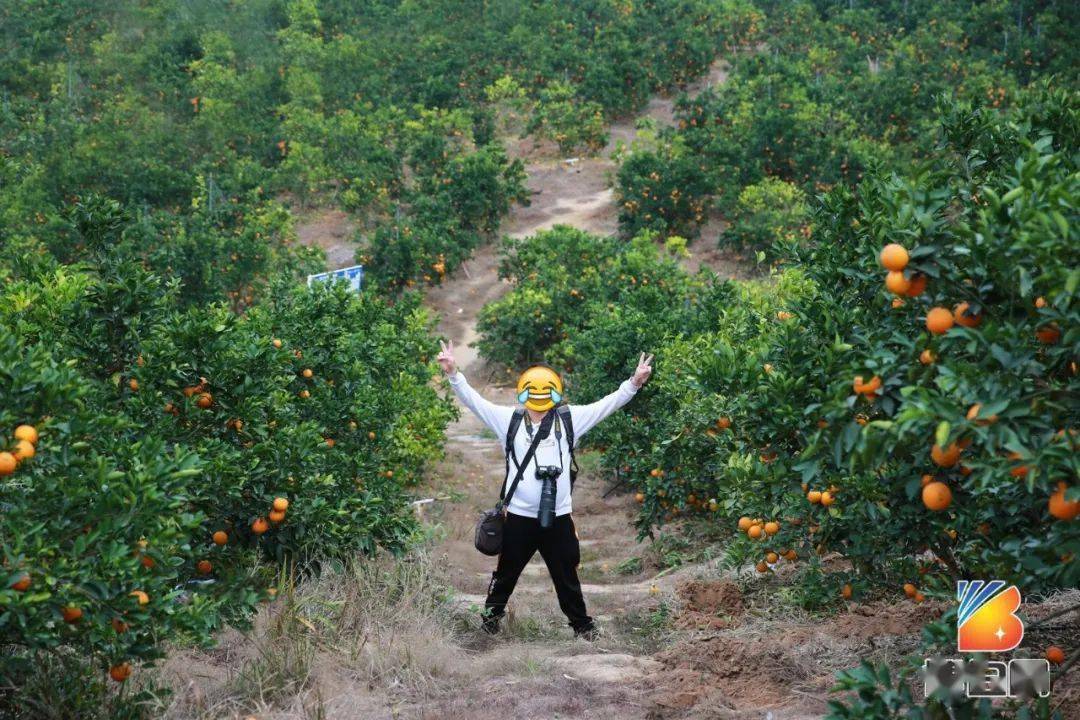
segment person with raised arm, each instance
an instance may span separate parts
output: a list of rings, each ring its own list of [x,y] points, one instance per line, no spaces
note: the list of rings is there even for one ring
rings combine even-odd
[[[581,555],[572,515],[572,490],[577,471],[573,450],[584,434],[629,402],[652,374],[652,355],[641,354],[633,376],[623,381],[615,391],[593,403],[582,405],[564,405],[563,384],[558,372],[546,365],[534,365],[523,372],[517,381],[517,407],[492,403],[474,390],[456,366],[453,343],[442,343],[437,359],[458,399],[503,441],[506,464],[500,503],[505,513],[501,550],[489,585],[483,617],[483,630],[495,634],[522,570],[538,550],[544,560],[554,584],[560,607],[576,636],[591,640],[597,637],[596,625],[587,612],[577,573]],[[519,461],[526,458],[532,449],[531,471],[520,473]]]

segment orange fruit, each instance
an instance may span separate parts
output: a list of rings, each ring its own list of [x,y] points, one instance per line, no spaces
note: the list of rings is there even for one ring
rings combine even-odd
[[[128,631],[128,624],[119,618],[114,618],[110,623],[115,632],[119,634]]]
[[[928,330],[933,334],[943,334],[949,330],[954,324],[955,320],[953,314],[947,308],[939,307],[933,307],[927,314],[925,323]]]
[[[928,365],[933,363],[935,361],[936,357],[933,352],[929,349],[924,349],[920,354],[919,359],[920,363],[924,365]]]
[[[38,432],[34,426],[24,424],[17,427],[14,432],[14,438],[17,440],[24,440],[35,445],[38,441]]]
[[[645,499],[645,495],[641,492],[637,492],[635,495],[635,501],[639,503],[639,504],[643,503]]]
[[[911,583],[905,583],[903,586],[903,591],[907,597],[912,598],[916,595],[917,589],[915,585]]]
[[[756,570],[760,573],[764,573],[768,571],[768,565],[763,561],[759,561],[756,566]]]
[[[869,381],[864,383],[861,376],[855,376],[853,383],[853,391],[858,394],[872,395],[878,391],[882,384],[881,378],[875,374]]]
[[[883,267],[890,271],[897,272],[902,271],[907,265],[909,261],[909,255],[906,249],[902,245],[895,243],[890,243],[883,248],[880,255],[880,261]]]
[[[969,311],[969,303],[963,302],[956,305],[954,308],[953,314],[956,324],[966,327],[971,328],[977,327],[982,321],[982,315],[977,315]]]
[[[904,306],[904,302],[901,298],[897,297],[892,299],[891,304],[891,308],[898,309]]]
[[[272,511],[268,514],[268,518],[271,522],[276,524],[284,521],[286,514],[284,511]]]
[[[273,338],[272,343],[273,347],[276,348],[280,349],[282,346],[282,341],[277,338]]]
[[[903,295],[907,293],[910,288],[911,283],[904,275],[902,271],[892,271],[886,274],[885,283],[886,289],[890,292],[896,295]]]
[[[196,568],[199,573],[203,575],[209,575],[212,571],[212,564],[209,560],[203,559],[198,562]]]
[[[1066,499],[1065,494],[1068,488],[1064,482],[1059,482],[1056,491],[1051,496],[1048,503],[1048,511],[1054,517],[1060,520],[1066,521],[1075,519],[1080,513],[1080,500],[1070,501]]]
[[[835,501],[834,497],[829,491],[821,492],[820,500],[821,504],[826,507],[831,506]]]
[[[302,399],[308,399],[310,396],[310,392],[306,389],[302,389],[298,394],[298,396]]]
[[[325,438],[325,442],[328,447],[332,448],[335,446],[336,442],[333,438]]]
[[[130,664],[126,662],[112,666],[109,671],[111,679],[119,683],[122,683],[130,677],[132,670]]]
[[[922,490],[922,500],[924,504],[929,510],[936,511],[940,511],[950,507],[952,500],[952,494],[950,489],[946,484],[939,481],[935,481],[927,484]]]
[[[812,504],[816,504],[820,502],[822,497],[822,493],[816,490],[812,490],[807,493],[807,500]]]
[[[789,549],[783,553],[783,557],[788,560],[792,561],[796,560],[798,556],[795,550]]]
[[[851,599],[852,595],[852,588],[850,584],[845,584],[842,589],[841,592],[843,599],[847,600]]]
[[[770,564],[774,564],[778,562],[779,558],[778,554],[774,552],[768,552],[766,555],[766,561]]]
[[[20,578],[13,582],[10,587],[17,592],[24,592],[31,586],[31,579],[29,574],[23,574]]]
[[[925,601],[925,597],[922,593],[917,591],[912,599],[917,603],[921,603]]]
[[[722,416],[717,420],[716,425],[721,429],[727,429],[731,426],[731,422],[730,418],[726,416]]]
[[[1035,334],[1038,340],[1043,344],[1055,344],[1060,340],[1061,334],[1060,330],[1057,325],[1052,323],[1037,330]]]
[[[748,530],[753,523],[753,521],[748,516],[742,516],[738,521],[737,525],[739,530],[744,532]]]
[[[773,369],[773,368],[772,364],[768,363],[763,364],[763,369],[765,373],[771,373]]]
[[[376,438],[376,433],[372,431],[368,431],[368,439],[371,440],[375,440]]]
[[[309,379],[313,377],[313,373],[312,369],[308,368],[305,368],[302,372],[303,377]]]
[[[942,467],[951,467],[957,464],[960,458],[961,450],[958,444],[953,442],[945,450],[936,444],[931,447],[931,458],[934,463]]]
[[[128,383],[129,388],[134,392],[137,392],[139,389],[139,384],[136,378],[131,378]]]
[[[276,497],[273,501],[272,506],[273,510],[280,512],[285,512],[289,506],[289,500],[283,497]]]
[[[779,532],[780,527],[778,522],[771,521],[764,524],[764,530],[767,535],[774,535]]]
[[[17,467],[18,461],[14,455],[8,452],[0,452],[0,476],[6,476],[12,474]]]
[[[268,524],[266,519],[260,517],[253,522],[251,526],[252,532],[257,535],[260,535],[266,532],[268,528]]]
[[[213,533],[212,539],[215,544],[219,546],[224,546],[228,540],[228,536],[226,532],[222,530],[218,530]]]
[[[927,286],[928,279],[926,275],[922,273],[916,273],[911,277],[908,288],[904,294],[908,297],[917,297],[923,293]]]
[[[752,539],[758,539],[762,537],[764,533],[763,528],[759,525],[754,524],[750,526],[747,531],[748,536]]]
[[[650,476],[654,478],[660,477],[660,476],[662,472],[659,468],[655,468],[650,471]]]
[[[70,624],[78,622],[81,619],[83,612],[80,608],[72,606],[66,606],[61,609],[61,614],[65,622]]]
[[[1051,663],[1059,665],[1065,661],[1065,653],[1059,646],[1051,646],[1046,649],[1045,655],[1046,659]]]
[[[35,456],[35,446],[26,440],[18,440],[12,453],[18,462],[22,462]]]
[[[199,408],[206,409],[210,408],[213,402],[213,399],[211,394],[207,392],[203,392],[198,396],[196,403]]]
[[[145,605],[149,603],[149,597],[147,593],[143,591],[139,590],[135,590],[131,592],[128,595],[136,598],[139,605]]]
[[[1043,296],[1038,296],[1034,302],[1035,307],[1039,309],[1046,308],[1047,302]]]
[[[155,566],[155,562],[153,558],[147,555],[143,555],[140,560],[141,564],[147,569],[151,569]]]

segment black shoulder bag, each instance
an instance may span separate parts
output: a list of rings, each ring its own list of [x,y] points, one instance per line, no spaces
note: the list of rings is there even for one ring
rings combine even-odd
[[[476,526],[474,544],[481,553],[491,556],[498,555],[502,548],[504,521],[505,523],[504,510],[508,505],[529,463],[532,459],[540,441],[550,433],[555,413],[548,413],[542,420],[523,460],[518,466],[516,474],[508,490],[503,493],[504,483],[500,487],[500,500],[493,509],[484,512]],[[507,471],[509,467],[509,457],[516,428],[520,425],[521,417],[518,413],[523,411],[515,411],[515,416],[512,420],[507,440]]]

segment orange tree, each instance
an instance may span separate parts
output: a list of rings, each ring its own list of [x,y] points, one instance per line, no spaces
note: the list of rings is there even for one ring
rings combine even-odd
[[[47,254],[26,250],[37,261],[5,260],[0,322],[0,523],[0,657],[4,676],[19,688],[53,656],[112,670],[113,680],[123,681],[134,662],[154,660],[168,640],[207,642],[223,622],[244,622],[253,604],[272,588],[277,560],[307,570],[322,560],[406,546],[416,529],[406,488],[439,450],[451,407],[431,386],[433,350],[428,318],[413,295],[390,305],[370,293],[356,296],[341,286],[294,289],[292,278],[280,278],[267,292],[267,300],[240,316],[223,305],[186,306],[175,282],[166,283],[148,270],[122,239],[132,220],[112,204],[97,200],[75,213],[71,231],[85,239],[93,260],[72,268],[59,265]],[[5,713],[19,703],[18,693],[0,699]]]
[[[854,189],[838,188],[823,198],[814,214],[812,237],[773,248],[789,267],[772,282],[714,285],[711,302],[700,303],[700,290],[639,313],[633,292],[621,287],[618,306],[594,305],[576,319],[569,336],[548,352],[568,359],[574,391],[593,397],[630,369],[631,349],[643,343],[656,352],[656,376],[630,409],[597,428],[588,441],[603,449],[602,464],[628,475],[642,497],[641,533],[678,515],[699,514],[731,530],[731,559],[752,561],[764,573],[777,563],[799,563],[797,595],[808,607],[881,594],[901,598],[952,597],[956,578],[1003,578],[1033,595],[1080,582],[1080,488],[1077,480],[1078,358],[1080,351],[1076,225],[1078,117],[1075,92],[1035,89],[1009,114],[952,103],[939,109],[939,150],[911,173],[876,172]],[[839,554],[845,565],[821,562]]]

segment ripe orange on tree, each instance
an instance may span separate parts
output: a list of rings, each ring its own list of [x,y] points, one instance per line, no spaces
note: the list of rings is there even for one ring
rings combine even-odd
[[[272,511],[268,514],[268,518],[272,523],[277,524],[283,522],[285,518],[286,513],[282,511]]]
[[[83,612],[80,608],[72,606],[66,606],[61,609],[61,614],[65,622],[71,624],[78,622],[82,618]]]
[[[932,364],[935,361],[936,357],[932,351],[927,348],[920,353],[919,360],[921,364],[926,365]]]
[[[1060,340],[1061,334],[1060,330],[1057,325],[1053,323],[1038,329],[1035,334],[1040,343],[1048,345],[1055,344]]]
[[[928,330],[933,334],[939,335],[945,333],[954,326],[955,320],[953,313],[946,308],[940,307],[933,307],[927,314],[925,322]]]
[[[128,624],[119,618],[114,618],[110,623],[114,631],[119,634],[126,632],[128,629]]]
[[[1051,663],[1059,665],[1065,662],[1065,653],[1060,647],[1051,645],[1047,648],[1045,654],[1046,659]]]
[[[38,441],[38,432],[34,426],[24,424],[17,427],[14,432],[14,438],[17,440],[24,440],[32,444],[36,444]]]
[[[273,338],[272,343],[273,347],[279,349],[282,347],[282,341],[277,338]]]
[[[950,507],[952,500],[952,494],[950,489],[946,484],[939,481],[935,481],[927,484],[922,490],[922,501],[927,508],[933,511],[940,511]]]
[[[305,378],[309,379],[313,377],[313,373],[312,369],[308,368],[304,368],[302,372],[302,376]]]
[[[914,598],[917,593],[917,589],[915,585],[911,583],[905,583],[903,586],[903,590],[906,596],[910,598]]]
[[[125,662],[112,666],[109,671],[111,679],[119,683],[126,681],[130,677],[132,670],[130,663]]]
[[[721,429],[726,429],[730,428],[731,424],[731,419],[726,416],[722,416],[717,420],[716,425]]]
[[[885,283],[886,289],[890,292],[896,295],[904,295],[909,291],[911,283],[902,271],[892,271],[886,274]]]
[[[285,512],[289,507],[289,502],[287,498],[281,497],[276,497],[272,503],[272,509],[279,512]]]
[[[34,445],[25,440],[18,440],[12,453],[18,462],[21,462],[34,457],[36,451]]]
[[[260,535],[264,533],[268,530],[268,524],[266,519],[261,517],[252,522],[251,528],[252,532],[257,535]]]
[[[0,452],[0,476],[6,476],[12,474],[16,469],[18,465],[18,461],[12,453],[8,452]]]
[[[371,440],[375,440],[376,438],[376,433],[373,431],[369,431],[368,434],[368,439]]]
[[[10,587],[17,592],[25,592],[31,586],[31,579],[29,574],[23,574],[20,578],[13,582]]]
[[[827,491],[821,493],[820,500],[821,505],[827,507],[831,506],[836,501],[832,493]]]
[[[209,560],[203,559],[198,562],[196,568],[199,573],[203,575],[209,575],[213,570],[212,564]]]
[[[922,273],[917,273],[911,277],[908,287],[904,294],[908,297],[917,297],[923,293],[927,286],[928,279],[926,275]]]
[[[640,492],[636,492],[638,493],[635,493],[635,501],[639,503],[644,503],[645,497],[644,493]]]
[[[807,493],[807,500],[812,504],[817,504],[821,502],[822,494],[820,491],[812,490]]]
[[[748,530],[753,523],[752,519],[747,516],[742,516],[738,521],[737,525],[739,530],[744,532]]]
[[[970,328],[975,328],[982,322],[982,315],[971,312],[969,303],[965,301],[955,305],[953,313],[955,322],[959,325]]]
[[[1047,302],[1044,297],[1040,296],[1036,298],[1034,303],[1035,307],[1039,309],[1046,308]]]
[[[1048,510],[1051,515],[1059,520],[1065,521],[1069,521],[1074,519],[1080,515],[1080,500],[1074,500],[1070,501],[1066,499],[1065,495],[1068,488],[1065,482],[1059,482],[1056,490],[1051,496],[1048,502]]]
[[[890,271],[897,272],[904,270],[909,262],[909,255],[906,249],[901,245],[897,243],[890,243],[883,248],[880,255],[880,260],[883,267]]]
[[[760,525],[754,524],[749,527],[747,531],[748,536],[752,539],[758,539],[762,537],[764,533],[763,529]]]
[[[842,589],[841,592],[843,599],[847,600],[851,599],[852,595],[852,588],[850,584],[845,584]]]
[[[199,408],[203,409],[207,409],[211,407],[213,403],[213,399],[212,395],[208,392],[202,392],[197,399],[196,403]]]
[[[149,603],[149,597],[147,593],[141,590],[135,590],[129,593],[130,596],[135,597],[139,605],[145,605]]]
[[[228,540],[228,536],[226,532],[222,530],[218,530],[213,533],[212,539],[215,544],[219,546],[224,546]]]
[[[913,601],[917,603],[921,603],[925,601],[925,595],[922,593],[917,591],[913,597]]]
[[[960,458],[961,450],[960,446],[955,442],[943,449],[935,443],[931,449],[931,458],[934,463],[942,467],[951,467],[957,464]]]
[[[760,573],[764,573],[768,571],[768,566],[765,561],[759,561],[756,566],[756,570]]]
[[[778,523],[774,521],[770,521],[764,524],[764,530],[767,535],[774,535],[779,532],[780,527]]]
[[[778,562],[779,558],[778,554],[774,552],[768,552],[766,555],[766,561],[770,564],[774,564]]]

